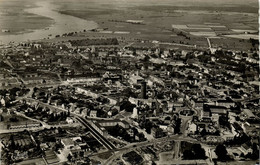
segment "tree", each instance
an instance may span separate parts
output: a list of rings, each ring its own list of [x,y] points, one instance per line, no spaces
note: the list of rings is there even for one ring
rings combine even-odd
[[[113,45],[118,45],[118,40],[116,38],[112,38],[111,43]]]
[[[179,117],[176,122],[176,125],[174,131],[175,134],[180,133],[181,119]]]
[[[215,150],[215,152],[219,160],[227,160],[228,158],[226,147],[222,144],[221,144],[217,145],[217,146]]]
[[[39,89],[36,87],[35,87],[33,88],[33,92],[35,92]]]
[[[12,117],[8,120],[11,122],[18,122],[19,120],[18,121],[17,117]]]
[[[192,151],[190,150],[185,150],[183,153],[183,159],[186,160],[193,159],[194,157],[194,155]]]
[[[205,154],[205,150],[201,147],[201,144],[193,144],[191,148],[192,149],[186,150],[183,152],[183,158],[188,160],[201,159],[205,159],[207,158]]]
[[[229,118],[226,116],[220,116],[219,118],[219,122],[220,126],[224,127],[228,127],[226,128],[231,129],[230,121],[229,123],[228,120]]]
[[[129,101],[123,101],[120,106],[120,110],[126,110],[128,112],[132,112],[134,107],[136,106]]]
[[[72,157],[72,155],[70,153],[67,157],[68,161],[71,161]]]
[[[206,136],[208,134],[205,128],[200,132],[202,133],[200,133],[202,137]]]
[[[251,153],[249,153],[245,156],[248,158],[252,159],[253,160],[257,160],[259,157],[259,150],[257,146],[257,143],[253,143],[252,148],[253,152]]]
[[[4,121],[4,119],[3,115],[0,115],[0,122],[3,121]]]
[[[195,158],[198,159],[206,159],[205,151],[201,146],[201,144],[194,144],[192,147],[192,149],[194,153]]]
[[[137,97],[136,93],[132,91],[132,89],[128,87],[129,88],[127,88],[122,91],[122,95],[126,97]]]

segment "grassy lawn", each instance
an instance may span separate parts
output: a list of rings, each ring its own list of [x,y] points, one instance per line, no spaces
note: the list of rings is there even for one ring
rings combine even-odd
[[[105,160],[109,158],[111,155],[112,157],[112,153],[110,152],[105,152],[107,153],[99,154],[98,157]]]

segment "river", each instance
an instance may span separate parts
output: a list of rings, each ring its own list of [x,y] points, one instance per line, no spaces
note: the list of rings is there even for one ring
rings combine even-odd
[[[36,4],[38,7],[34,8],[30,8],[23,10],[26,12],[46,17],[53,19],[55,23],[50,26],[51,27],[41,29],[33,30],[32,32],[17,34],[4,35],[0,35],[0,43],[7,44],[13,41],[15,42],[19,42],[35,40],[46,38],[51,34],[52,37],[56,36],[54,35],[59,35],[70,32],[73,32],[93,29],[98,27],[97,23],[93,21],[89,21],[72,16],[68,15],[62,14],[56,11],[59,7],[47,0],[47,1],[37,1]]]

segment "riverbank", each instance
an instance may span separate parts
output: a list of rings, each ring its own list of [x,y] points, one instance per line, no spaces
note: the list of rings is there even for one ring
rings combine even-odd
[[[5,35],[0,35],[0,44],[1,42],[5,44],[6,44],[13,41],[15,42],[19,42],[31,40],[37,40],[46,38],[55,37],[55,35],[60,35],[65,33],[82,31],[85,30],[89,30],[97,28],[99,26],[93,21],[89,21],[72,16],[59,13],[55,10],[60,6],[55,5],[50,1],[37,1],[35,4],[36,7],[23,9],[24,13],[28,13],[31,15],[36,15],[39,17],[43,17],[52,20],[52,24],[47,24],[47,28],[46,26],[38,27],[38,29],[31,29],[27,28],[22,32],[13,34],[8,32],[7,31]],[[38,24],[43,19],[40,19],[32,23]],[[20,20],[20,24],[24,24],[23,20]],[[19,20],[16,25],[19,26]]]
[[[17,1],[1,0],[0,7],[0,36],[4,35],[16,35],[24,33],[30,33],[37,29],[43,29],[49,26],[55,22],[50,18],[26,12],[27,9],[39,7],[34,3],[29,3],[29,0]]]

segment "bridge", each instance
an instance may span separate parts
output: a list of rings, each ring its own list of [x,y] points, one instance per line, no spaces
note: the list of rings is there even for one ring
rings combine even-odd
[[[76,119],[83,125],[90,130],[90,131],[96,140],[98,141],[109,150],[113,150],[117,148],[103,136],[96,130],[92,127],[90,123],[89,122],[91,121],[88,121],[82,117],[77,116]]]
[[[88,121],[83,117],[79,114],[73,113],[70,114],[75,117],[80,123],[90,130],[91,133],[94,137],[97,140],[104,146],[109,150],[113,150],[117,148],[103,136],[96,130],[92,127],[90,123],[92,121]],[[49,104],[41,102],[41,101],[30,98],[22,98],[28,101],[32,101],[40,103],[39,104],[39,105],[60,111],[66,111],[66,112],[68,111],[62,108],[53,106]]]
[[[256,95],[258,96],[251,97],[240,99],[233,100],[236,102],[246,103],[249,102],[256,100],[258,100],[259,102],[260,96],[260,95]]]

